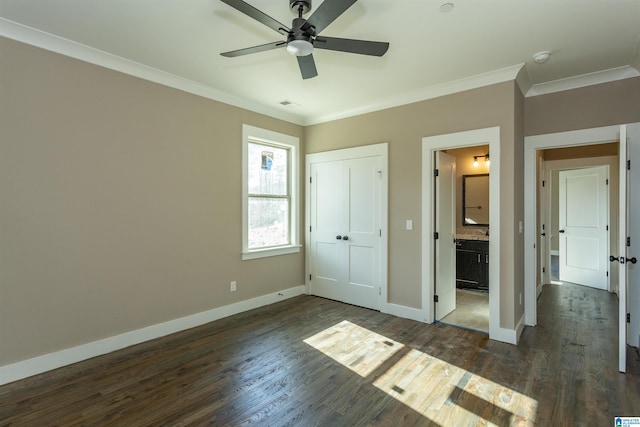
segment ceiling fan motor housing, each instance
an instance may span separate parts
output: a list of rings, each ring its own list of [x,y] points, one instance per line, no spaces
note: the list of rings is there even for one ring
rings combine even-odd
[[[303,18],[295,18],[292,23],[292,27],[291,31],[288,36],[288,42],[295,40],[305,40],[312,43],[314,34],[313,27],[309,25],[304,25],[308,22]]]
[[[301,14],[305,14],[309,12],[310,9],[311,11],[311,0],[289,0],[291,11],[296,15],[300,14],[299,13],[300,7],[302,7],[302,11]]]

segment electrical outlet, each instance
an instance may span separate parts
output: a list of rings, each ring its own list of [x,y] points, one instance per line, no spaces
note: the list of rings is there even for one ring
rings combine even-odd
[[[231,292],[235,292],[237,288],[237,282],[235,281],[231,281],[230,284],[230,290]]]
[[[522,293],[519,293],[519,304],[521,307],[522,303]]]

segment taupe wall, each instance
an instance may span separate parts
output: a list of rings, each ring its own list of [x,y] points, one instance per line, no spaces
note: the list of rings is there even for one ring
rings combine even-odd
[[[524,112],[524,128],[526,136],[606,126],[618,124],[640,122],[640,77],[628,79],[545,95],[526,98]]]
[[[423,137],[497,126],[501,128],[501,220],[504,224],[500,245],[507,249],[499,255],[504,261],[501,265],[501,323],[504,328],[513,328],[516,310],[513,306],[514,278],[522,276],[522,261],[514,261],[515,248],[518,244],[514,233],[515,203],[514,198],[515,188],[522,188],[522,182],[514,182],[514,155],[522,150],[523,139],[514,140],[521,132],[514,129],[519,125],[513,117],[520,107],[514,104],[521,102],[515,82],[507,82],[430,100],[354,117],[307,127],[305,133],[307,153],[311,153],[383,142],[389,142],[389,243],[389,298],[392,303],[420,309],[421,292],[421,142]],[[412,219],[415,223],[412,231],[405,231],[405,219]]]
[[[295,286],[304,285],[304,253],[241,262],[241,124],[246,123],[303,138],[302,127],[195,96],[9,40],[0,38],[0,335],[0,366]],[[229,293],[229,281],[238,281],[238,292]]]

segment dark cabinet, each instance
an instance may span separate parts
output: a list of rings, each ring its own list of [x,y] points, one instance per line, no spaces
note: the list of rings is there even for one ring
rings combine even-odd
[[[456,287],[461,288],[489,290],[489,241],[456,239]]]

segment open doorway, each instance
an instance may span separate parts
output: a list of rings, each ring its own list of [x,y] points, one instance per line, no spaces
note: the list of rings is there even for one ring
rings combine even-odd
[[[436,296],[435,290],[436,270],[436,247],[433,242],[436,231],[435,210],[433,204],[436,178],[434,174],[434,153],[444,150],[489,144],[491,160],[490,189],[490,210],[491,238],[489,242],[489,253],[499,255],[501,230],[505,225],[500,222],[500,169],[501,164],[500,147],[500,127],[493,127],[462,132],[425,137],[422,140],[422,264],[422,305],[426,321],[430,323],[436,320]],[[515,344],[517,343],[517,330],[508,329],[500,327],[501,287],[500,256],[490,256],[489,261],[490,283],[489,290],[489,337],[495,340]]]
[[[537,255],[541,265],[539,284],[560,284],[567,282],[613,292],[617,291],[617,269],[610,269],[608,258],[611,248],[617,247],[618,221],[618,141],[584,146],[540,150],[541,165],[539,180],[540,184],[537,210],[539,214],[539,242]]]
[[[454,164],[455,178],[453,189],[446,187],[453,195],[443,194],[436,187],[434,205],[437,211],[436,222],[443,224],[439,218],[442,208],[437,207],[445,204],[450,205],[444,213],[454,219],[454,249],[446,253],[456,261],[450,260],[453,268],[453,280],[455,284],[455,300],[449,305],[445,313],[439,312],[441,305],[437,306],[437,317],[440,322],[460,327],[488,333],[490,316],[489,301],[489,266],[490,212],[489,207],[490,183],[490,146],[485,145],[442,150],[436,156],[446,153]],[[444,281],[442,269],[436,268],[436,293],[442,298],[439,287]],[[444,173],[436,184],[441,186]],[[446,252],[441,249],[436,254],[441,256]],[[446,262],[437,262],[437,266],[447,263]]]

